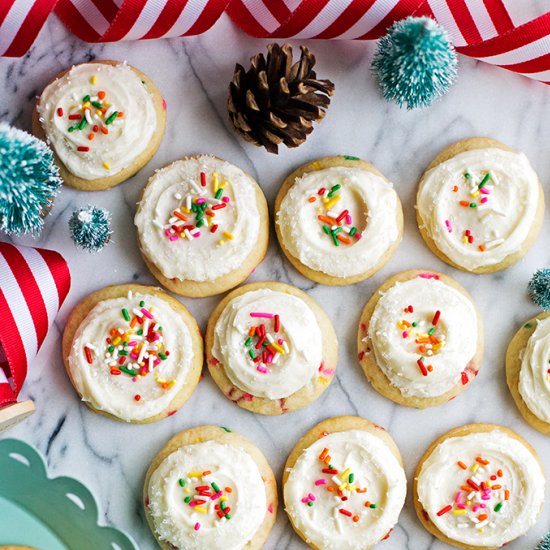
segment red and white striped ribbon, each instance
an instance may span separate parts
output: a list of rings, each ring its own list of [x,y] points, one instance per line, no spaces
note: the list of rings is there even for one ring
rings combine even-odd
[[[0,330],[0,406],[15,402],[26,376],[28,367],[35,357],[50,327],[70,288],[70,274],[67,263],[59,253],[49,250],[19,246],[0,242]]]
[[[200,34],[210,28],[225,10],[242,30],[254,36],[267,38],[372,39],[382,36],[393,22],[410,15],[427,15],[434,18],[446,29],[459,52],[546,83],[550,83],[550,11],[525,23],[516,25],[508,11],[517,0],[0,0],[0,56],[21,56],[27,52],[50,13],[54,11],[69,29],[81,39],[91,42],[102,42],[182,36]]]

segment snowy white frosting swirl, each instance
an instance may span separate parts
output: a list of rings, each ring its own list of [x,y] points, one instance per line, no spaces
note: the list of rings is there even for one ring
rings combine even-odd
[[[540,197],[538,178],[524,154],[507,151],[497,148],[488,148],[465,151],[438,165],[425,174],[418,193],[417,206],[422,224],[440,251],[456,264],[468,270],[494,265],[504,261],[506,257],[519,251],[529,234],[534,222]]]
[[[254,396],[272,399],[286,398],[313,382],[317,378],[322,359],[322,334],[314,313],[302,299],[280,291],[262,289],[248,292],[231,300],[223,310],[215,325],[212,354],[222,364],[226,374],[233,384],[243,391],[247,392]],[[250,336],[250,329],[264,324],[266,331],[265,339],[257,335]],[[280,329],[276,331],[275,316],[279,318]]]
[[[526,532],[536,521],[544,499],[545,479],[539,463],[533,455],[521,442],[498,429],[488,432],[475,432],[464,436],[448,438],[436,447],[423,464],[419,475],[417,488],[419,501],[435,526],[446,536],[462,544],[483,547],[498,547]]]
[[[303,264],[312,269],[336,277],[351,277],[367,272],[375,267],[400,237],[399,221],[401,206],[392,185],[381,177],[364,169],[344,167],[332,167],[307,173],[296,179],[283,199],[277,217],[283,244],[287,250]]]
[[[368,333],[377,364],[390,381],[405,396],[434,397],[443,394],[460,382],[464,371],[476,353],[478,341],[478,321],[475,309],[470,300],[457,290],[435,278],[416,277],[403,282],[397,282],[381,296],[371,317]]]
[[[96,63],[86,63],[73,67],[64,75],[47,86],[42,94],[37,109],[47,140],[68,170],[74,175],[85,180],[92,180],[114,175],[133,163],[136,158],[146,150],[157,127],[157,118],[152,95],[136,73],[125,62],[115,65]]]
[[[135,217],[142,248],[148,258],[166,277],[203,282],[212,281],[240,267],[257,244],[261,222],[256,193],[257,186],[252,179],[239,168],[225,161],[209,156],[200,157],[177,161],[155,173],[146,186]],[[199,213],[201,205],[205,205],[203,214]]]
[[[144,420],[165,411],[184,386],[191,367],[194,354],[191,334],[184,320],[165,300],[153,295],[136,294],[132,296],[104,300],[95,305],[81,323],[76,331],[68,361],[72,381],[83,400],[90,403],[94,408],[111,414],[125,421]],[[135,311],[141,314],[142,323],[136,323],[132,329],[122,313],[123,307],[130,317],[136,317]],[[155,319],[150,319],[142,313],[143,308],[153,312]],[[112,336],[113,329],[118,333]],[[169,355],[163,354],[168,349]]]
[[[550,423],[550,318],[537,320],[536,329],[530,337],[525,348],[522,352],[521,365],[518,388],[523,400],[531,412],[541,420]]]
[[[397,521],[405,500],[406,488],[406,478],[400,463],[383,440],[366,431],[352,429],[348,431],[333,433],[319,439],[302,453],[291,470],[284,488],[285,507],[295,527],[305,536],[309,543],[322,550],[364,550],[373,546],[387,534]],[[339,473],[322,473],[328,466],[321,458],[326,448],[330,466]]]
[[[267,501],[264,484],[257,465],[248,453],[236,446],[211,441],[184,446],[165,458],[151,476],[148,487],[149,506],[156,532],[161,540],[186,550],[199,550],[219,548],[237,550],[245,547],[262,525],[266,513]],[[225,513],[218,513],[222,501]],[[208,487],[201,491],[198,487]]]

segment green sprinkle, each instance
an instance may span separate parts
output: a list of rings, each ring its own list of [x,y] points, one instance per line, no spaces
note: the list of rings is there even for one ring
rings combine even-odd
[[[224,430],[225,432],[230,433],[231,433],[231,430],[228,428],[224,426],[220,426],[220,428]]]
[[[230,515],[229,513],[225,515],[225,518],[229,520],[230,518],[231,520],[231,513]]]
[[[341,227],[338,227],[331,231],[336,235],[342,231],[342,228]]]
[[[339,246],[339,242],[337,238],[336,233],[335,234],[332,230],[331,235],[335,246]]]
[[[220,506],[221,510],[224,511],[227,507],[227,505],[225,501],[221,501]],[[217,490],[216,492],[218,492]]]
[[[221,188],[216,192],[215,197],[216,199],[220,199],[222,197],[223,193],[223,189]]]
[[[82,119],[77,126],[78,129],[81,130],[87,125],[87,120],[84,118],[82,118]]]
[[[466,179],[469,179],[471,176],[467,171],[464,175],[465,180]]]
[[[341,187],[340,183],[335,185],[331,187],[331,192],[334,192],[340,189]]]
[[[107,119],[105,122],[106,125],[110,125],[117,117],[118,115],[118,111],[114,111]]]
[[[479,182],[478,189],[480,189],[485,186],[488,181],[490,177],[490,173],[488,171],[484,177],[480,183]]]
[[[144,301],[140,301],[139,303],[140,307],[144,307],[145,306],[145,302]]]
[[[126,321],[130,321],[131,318],[126,308],[122,308],[122,314],[124,318]]]
[[[253,349],[249,349],[248,352],[251,358],[254,359],[256,358],[256,355]]]
[[[262,345],[263,347],[267,347],[269,345],[269,341],[266,340]]]
[[[201,221],[204,216],[204,212],[201,210],[199,210],[196,215],[197,221]]]
[[[471,207],[469,208],[474,208],[478,205],[477,204],[472,202],[469,206]]]
[[[162,331],[163,329],[162,325],[161,327],[160,325],[158,328],[158,331]]]
[[[354,474],[352,473],[350,473],[348,477],[348,483],[351,484],[353,483],[354,479]]]
[[[212,485],[211,486],[216,493],[220,492],[220,489],[218,485],[214,482],[210,484]]]
[[[190,496],[188,496],[184,498],[184,502],[187,503],[189,503],[190,502],[192,497]]]
[[[83,97],[82,101],[85,103],[89,101],[91,97],[90,95],[87,95]]]
[[[158,353],[158,355],[162,360],[166,360],[167,359],[167,355],[163,353]]]
[[[345,155],[344,158],[346,160],[352,160],[356,161],[360,160],[360,158],[355,156],[353,156]]]
[[[377,506],[376,504],[370,504],[370,508],[374,509],[378,507]]]
[[[205,222],[204,223],[204,219],[200,218],[202,219],[198,219],[196,223],[196,227],[201,227],[203,226]]]
[[[68,128],[68,132],[71,133],[76,129],[77,129],[77,126],[72,126]]]
[[[110,346],[107,348],[109,353],[112,353],[114,350],[115,349],[114,346],[110,345],[112,346]]]
[[[137,335],[143,335],[143,330],[141,329],[137,331]]]
[[[416,321],[415,323],[414,321],[412,324],[413,327],[416,327],[417,325]]]
[[[248,347],[250,346],[252,342],[252,338],[250,337],[248,337],[246,341],[244,343],[245,346]]]
[[[313,505],[313,502],[312,501],[308,501],[307,505],[310,507],[314,506]]]
[[[525,323],[523,326],[523,327],[529,329],[527,328],[532,328],[533,324],[532,326],[532,323],[528,322],[529,323]]]
[[[324,225],[323,226],[323,230],[326,234],[330,234],[330,230],[328,226]]]
[[[138,373],[134,370],[121,365],[118,366],[118,367],[121,371],[133,376],[136,376]]]
[[[503,506],[503,504],[504,503],[500,502],[494,507],[494,511],[497,512],[499,512]]]
[[[428,335],[432,335],[435,331],[435,327],[433,327],[429,329],[428,334]]]
[[[206,209],[208,205],[206,202],[204,202],[200,204],[199,207],[202,211],[206,210]]]
[[[182,478],[180,478],[178,482],[181,487],[184,487],[185,485],[185,480]]]
[[[196,213],[198,211],[198,207],[196,203],[192,203],[191,207],[192,211]]]
[[[92,104],[92,105],[97,108],[100,109],[102,108],[102,104],[99,102],[95,101],[90,103]]]
[[[349,233],[350,236],[354,236],[357,232],[357,228],[356,227],[352,227]]]

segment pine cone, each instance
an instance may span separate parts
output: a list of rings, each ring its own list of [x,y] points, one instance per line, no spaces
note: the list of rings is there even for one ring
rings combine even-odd
[[[271,44],[268,48],[267,61],[262,52],[251,58],[251,67],[247,72],[240,64],[236,65],[234,76],[229,88],[228,109],[230,118],[237,131],[247,140],[259,146],[264,146],[269,152],[278,153],[278,144],[283,143],[288,147],[298,147],[313,130],[313,122],[321,120],[325,115],[325,109],[330,105],[330,97],[334,91],[334,84],[329,80],[318,80],[314,70],[315,58],[307,46],[300,46],[301,52],[300,60],[292,65],[292,47],[289,43],[282,46]]]

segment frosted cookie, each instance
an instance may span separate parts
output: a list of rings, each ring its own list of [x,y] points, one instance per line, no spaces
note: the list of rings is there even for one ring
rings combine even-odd
[[[335,332],[330,320],[316,302],[305,293],[292,286],[275,282],[262,282],[245,285],[228,294],[218,305],[210,317],[205,339],[207,365],[213,379],[225,395],[241,407],[253,412],[269,415],[277,415],[300,409],[318,398],[333,378],[337,364],[338,346]]]
[[[144,507],[150,528],[163,549],[206,550],[220,548],[228,550],[254,550],[262,547],[276,519],[278,501],[276,483],[272,470],[260,450],[242,436],[224,427],[210,426],[201,426],[184,431],[173,437],[154,459],[147,472],[144,487]]]
[[[174,414],[189,398],[197,386],[203,363],[203,345],[199,329],[193,317],[181,303],[158,288],[141,285],[130,284],[107,287],[91,294],[76,306],[70,314],[63,335],[63,358],[70,380],[83,401],[93,410],[117,420],[134,423],[153,422]]]
[[[508,385],[518,409],[526,421],[533,427],[546,435],[550,435],[550,313],[542,313],[523,324],[511,341],[508,347],[506,357],[506,373]]]
[[[321,550],[366,550],[387,537],[397,521],[405,500],[406,490],[406,480],[399,451],[393,440],[384,429],[360,417],[345,416],[327,419],[308,431],[299,441],[287,459],[283,476],[283,488],[285,508],[294,529],[309,546]]]
[[[391,183],[372,165],[355,157],[342,156],[322,158],[301,167],[288,176],[278,193],[275,203],[276,220],[275,229],[283,252],[298,271],[311,280],[328,285],[343,285],[355,283],[370,277],[386,264],[397,248],[402,238],[403,218],[401,203]]]
[[[445,543],[468,549],[496,549],[519,537],[535,524],[543,503],[545,491],[545,477],[535,450],[519,435],[502,426],[478,423],[467,425],[451,430],[432,443],[421,459],[416,471],[413,486],[413,496],[416,512],[423,526],[433,535]]]
[[[55,153],[62,177],[67,185],[81,190],[92,191],[110,188],[128,179],[148,163],[157,150],[164,134],[166,117],[164,100],[156,86],[146,75],[124,62],[114,61],[96,61],[77,65],[59,74],[45,89],[38,100],[33,116],[33,133],[38,137],[47,141]]]
[[[417,220],[421,234],[429,248],[441,259],[456,268],[475,273],[490,273],[509,267],[525,255],[536,239],[541,229],[544,212],[544,199],[542,187],[536,174],[524,154],[516,152],[498,141],[486,138],[470,138],[445,148],[429,165],[420,182],[417,197]]]
[[[411,270],[399,274],[387,280],[373,295],[362,312],[358,334],[358,357],[364,372],[376,391],[395,402],[404,405],[419,408],[439,405],[457,396],[475,377],[481,365],[483,350],[483,330],[481,318],[467,291],[453,279],[440,273]]]
[[[221,159],[212,156],[200,155],[177,161],[156,172],[150,179],[143,192],[135,218],[140,249],[147,265],[155,277],[168,289],[183,296],[200,297],[222,293],[242,283],[263,259],[267,250],[269,231],[269,218],[266,200],[256,181],[239,168]]]

